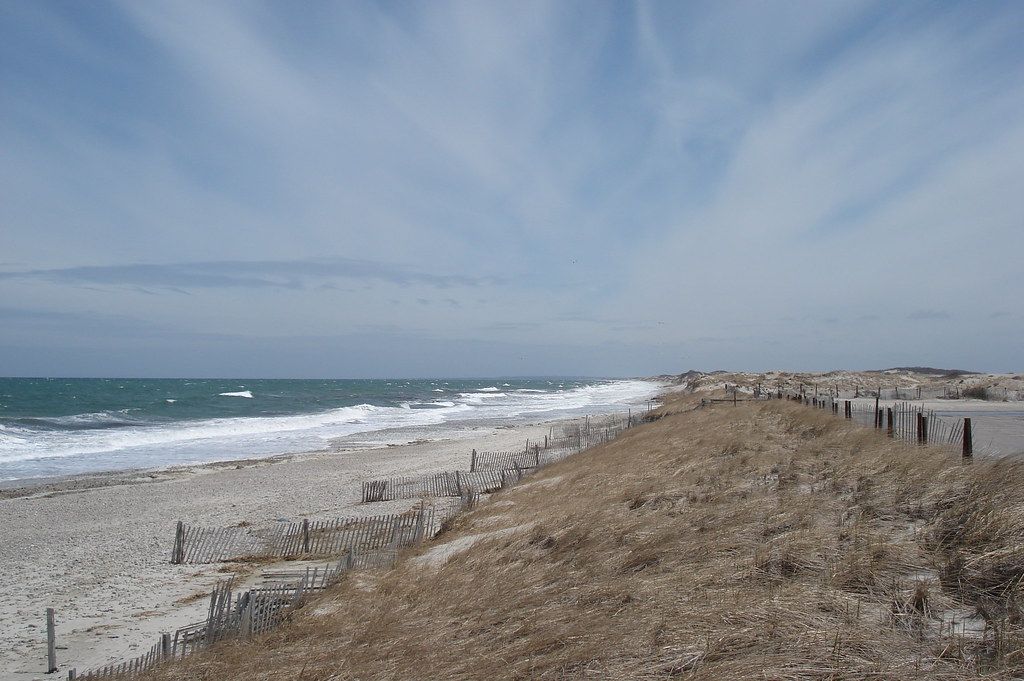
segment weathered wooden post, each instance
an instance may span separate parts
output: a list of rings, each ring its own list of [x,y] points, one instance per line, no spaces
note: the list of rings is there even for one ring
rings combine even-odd
[[[57,671],[55,637],[55,612],[53,608],[47,608],[45,613],[46,619],[47,647],[47,674],[52,673]]]
[[[166,632],[161,634],[161,645],[160,650],[162,659],[170,659],[172,654],[171,641],[171,634]]]
[[[973,443],[971,418],[965,416],[963,425],[962,442],[962,454],[964,458],[973,458]]]
[[[310,541],[309,522],[308,518],[304,518],[302,525],[303,551],[304,554],[308,554],[310,550]]]
[[[471,466],[470,471],[476,471],[477,450],[473,449],[471,456]]]
[[[184,562],[184,529],[183,522],[179,520],[176,525],[175,538],[174,546],[172,551],[171,564],[180,564]]]
[[[893,411],[890,406],[887,410],[887,433],[889,437],[894,437],[894,430]]]
[[[880,394],[881,389],[880,386],[876,395],[875,410],[875,427],[879,429],[883,426],[882,425],[881,412],[879,408],[879,404]]]
[[[76,681],[77,677],[77,674],[76,669],[73,668],[68,670],[68,681]]]
[[[923,415],[922,416],[922,444],[928,444],[928,417]]]
[[[922,437],[923,427],[922,423],[923,415],[919,410],[916,414],[916,425],[917,443],[921,445],[923,441]]]

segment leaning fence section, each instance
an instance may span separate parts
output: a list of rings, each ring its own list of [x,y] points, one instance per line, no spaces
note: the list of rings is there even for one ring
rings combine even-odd
[[[414,499],[425,496],[432,497],[456,497],[461,496],[462,492],[458,471],[446,471],[417,477],[398,477],[374,480],[363,482],[361,488],[361,499],[363,503],[409,499]]]
[[[529,469],[536,468],[539,464],[539,446],[536,445],[525,451],[478,452],[474,449],[471,454],[470,472],[488,470]]]
[[[433,506],[422,505],[408,512],[368,517],[353,517],[328,520],[305,520],[295,523],[283,523],[260,541],[240,541],[238,535],[249,528],[205,528],[189,526],[181,522],[177,524],[171,562],[175,564],[189,564],[208,563],[249,558],[285,558],[303,555],[325,555],[340,554],[350,549],[365,551],[379,549],[391,545],[403,545],[433,534],[438,522]]]

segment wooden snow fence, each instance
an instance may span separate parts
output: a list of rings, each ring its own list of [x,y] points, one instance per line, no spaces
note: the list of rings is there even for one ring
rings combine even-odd
[[[551,437],[546,440],[547,444],[546,449],[556,449],[578,450],[580,446],[580,438],[579,433],[562,437]]]
[[[463,497],[468,494],[492,493],[508,483],[502,481],[514,475],[518,481],[523,475],[514,473],[517,469],[513,467],[508,470],[492,469],[473,471],[455,471],[445,474],[450,484],[429,489],[413,484],[403,484],[404,478],[371,481],[363,484],[363,492],[362,499],[364,503],[387,501],[409,498],[432,497]],[[530,454],[531,461],[536,462],[535,454]]]
[[[973,435],[969,418],[953,419],[936,415],[933,410],[925,409],[923,405],[897,401],[892,407],[880,406],[880,397],[876,396],[874,405],[856,403],[850,400],[839,401],[832,396],[812,397],[802,393],[792,394],[779,391],[779,399],[785,398],[815,408],[826,409],[838,417],[842,405],[843,418],[884,431],[890,437],[923,445],[932,444],[951,445],[960,447],[965,458],[973,457]]]
[[[855,421],[864,425],[887,430],[891,412],[892,427],[891,436],[897,439],[925,444],[938,444],[961,445],[963,441],[963,421],[958,419],[947,419],[936,415],[933,410],[925,409],[922,405],[900,402],[889,408],[877,408],[872,405],[850,404],[850,418]]]
[[[535,446],[525,451],[487,452],[479,452],[472,450],[470,472],[489,470],[529,469],[536,468],[539,464],[539,448]]]
[[[373,516],[368,518],[347,518],[323,521],[303,521],[299,530],[286,536],[285,543],[280,549],[282,557],[296,555],[336,555],[352,549],[362,552],[383,548],[392,544],[401,545],[411,543],[430,535],[434,520],[432,507],[425,507],[421,509],[403,513]]]
[[[306,520],[296,523],[282,523],[260,541],[240,541],[239,536],[249,528],[202,528],[185,525],[179,521],[176,528],[175,541],[171,562],[175,564],[192,564],[218,562],[242,558],[287,557],[302,555],[339,555],[353,548],[360,552],[375,550],[396,543],[402,545],[433,535],[437,521],[432,507],[423,506],[405,513],[315,521]]]
[[[219,562],[249,556],[274,555],[274,547],[284,545],[287,533],[294,528],[286,524],[280,524],[268,532],[258,533],[247,527],[212,528],[187,525],[180,521],[176,525],[175,539],[171,562],[175,564],[199,564]]]
[[[399,500],[404,499],[413,499],[426,496],[433,497],[457,497],[461,495],[458,471],[444,472],[416,477],[400,477],[368,481],[362,483],[362,503]]]

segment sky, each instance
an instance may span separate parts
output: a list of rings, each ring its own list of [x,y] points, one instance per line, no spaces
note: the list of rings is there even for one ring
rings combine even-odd
[[[923,365],[992,371],[1024,371],[1024,2],[483,2],[175,2],[10,0],[0,4],[0,376],[452,377],[558,375],[633,376],[701,370],[827,370]]]

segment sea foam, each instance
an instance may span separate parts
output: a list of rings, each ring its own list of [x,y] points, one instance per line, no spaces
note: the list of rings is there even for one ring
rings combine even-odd
[[[238,397],[253,399],[253,394],[248,390],[243,391],[233,392],[225,392],[219,393],[219,396]]]
[[[124,413],[98,412],[46,419],[27,419],[6,423],[0,430],[0,479],[54,475],[131,468],[151,468],[322,449],[337,438],[399,429],[450,428],[463,421],[496,423],[535,418],[551,418],[624,410],[627,404],[640,404],[660,389],[656,383],[644,381],[614,381],[549,392],[501,392],[494,388],[460,393],[448,399],[416,403],[417,408],[363,404],[298,415],[228,417],[185,421],[139,421]],[[231,397],[251,398],[250,390],[222,394]]]

